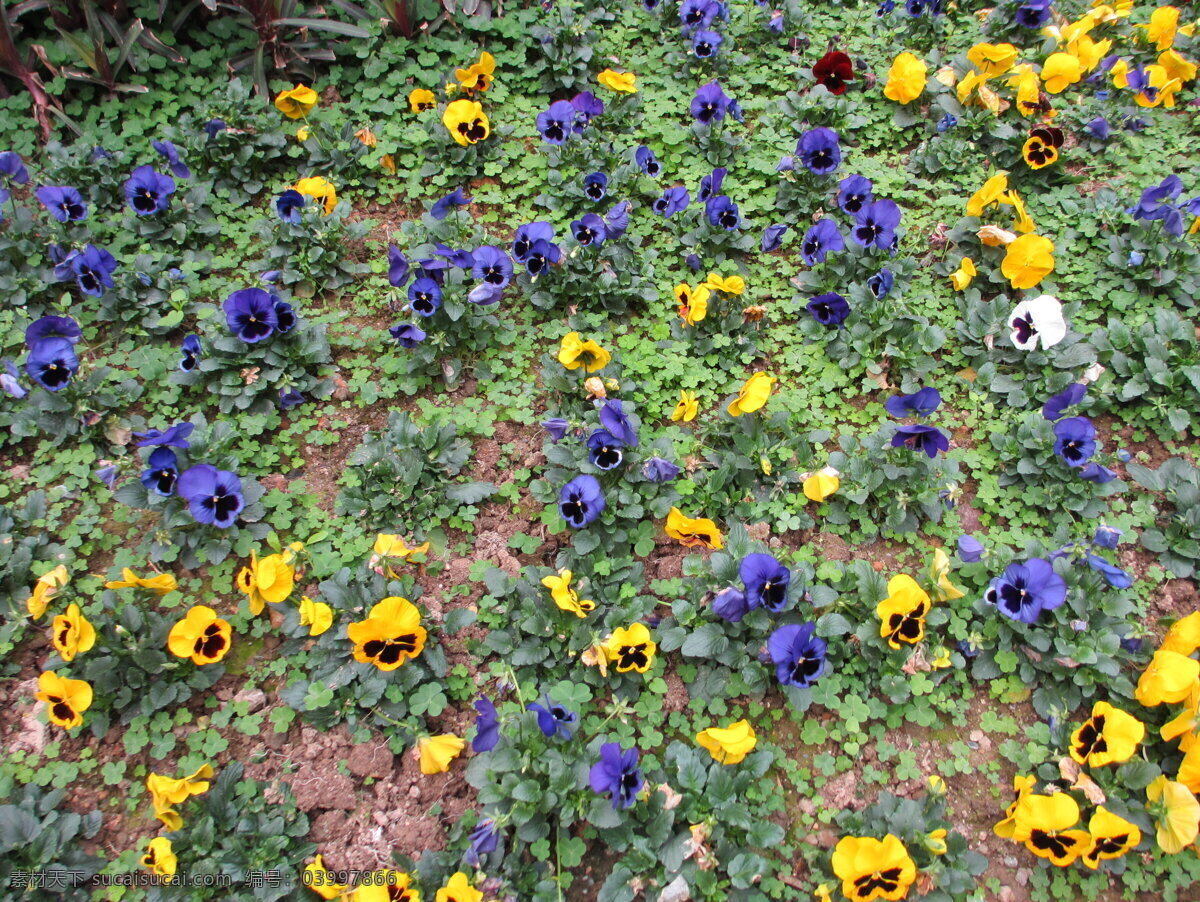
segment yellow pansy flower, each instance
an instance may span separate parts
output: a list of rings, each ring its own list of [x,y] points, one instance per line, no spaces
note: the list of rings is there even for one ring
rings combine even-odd
[[[762,409],[770,395],[775,378],[764,372],[756,372],[744,383],[737,396],[727,407],[728,412],[735,417]]]
[[[616,672],[623,673],[633,671],[644,674],[652,665],[657,646],[652,639],[648,628],[644,623],[636,622],[627,627],[616,628],[602,645],[609,664],[615,664]]]
[[[212,765],[204,764],[190,775],[180,778],[172,778],[154,773],[149,774],[146,783],[146,789],[150,792],[156,817],[171,831],[180,830],[183,820],[175,809],[193,795],[199,795],[207,792],[211,785],[210,781],[214,774]]]
[[[880,619],[880,634],[892,649],[899,649],[902,643],[913,645],[924,639],[925,619],[932,605],[929,595],[921,588],[911,576],[901,574],[891,578],[887,585],[888,597],[877,604],[876,614]]]
[[[297,119],[302,118],[308,114],[318,102],[318,95],[312,88],[298,83],[294,88],[280,92],[275,98],[274,105],[290,119]]]
[[[889,70],[883,94],[889,99],[901,104],[908,104],[920,97],[924,90],[928,71],[927,64],[910,52],[906,51],[896,56]]]
[[[1015,63],[1018,53],[1017,47],[1009,43],[992,44],[988,43],[978,43],[968,51],[967,58],[982,74],[988,77],[992,77],[1006,73]]]
[[[1035,287],[1048,275],[1054,271],[1053,242],[1048,238],[1034,234],[1026,234],[1019,237],[1006,247],[1006,254],[1000,269],[1014,289],[1027,289]]]
[[[349,885],[336,883],[334,876],[325,866],[322,855],[318,854],[304,869],[306,876],[303,881],[304,885],[325,900],[336,900],[342,897],[352,889]]]
[[[65,729],[71,729],[81,725],[83,721],[82,714],[91,706],[93,699],[93,690],[90,684],[83,680],[65,678],[52,671],[45,671],[40,674],[35,699],[47,704],[47,716],[50,722]]]
[[[465,747],[465,740],[453,734],[442,734],[435,736],[424,736],[417,740],[417,754],[421,772],[427,776],[448,771],[451,762],[460,755]]]
[[[362,663],[371,663],[384,672],[395,670],[422,653],[427,637],[427,630],[420,624],[421,618],[419,609],[405,598],[393,596],[382,600],[374,605],[364,620],[351,623],[347,628],[347,636],[356,645],[353,651],[354,659]]]
[[[716,273],[710,272],[704,285],[713,291],[719,291],[726,294],[740,296],[744,291],[746,286],[744,278],[738,275],[723,277]]]
[[[695,418],[698,412],[698,402],[694,392],[689,392],[685,390],[680,390],[680,398],[670,417],[671,421],[677,421],[690,422]]]
[[[150,590],[161,597],[177,589],[177,580],[172,574],[166,573],[157,574],[152,577],[144,578],[138,577],[134,571],[128,568],[123,568],[121,580],[105,582],[105,588],[110,589],[129,588],[133,587]]]
[[[571,332],[563,337],[557,357],[558,361],[569,370],[577,369],[582,366],[586,372],[592,373],[604,368],[611,360],[611,354],[592,339],[583,340],[578,332]]]
[[[1173,704],[1184,701],[1188,697],[1200,675],[1200,662],[1174,651],[1159,649],[1154,655],[1140,678],[1135,691],[1135,699],[1144,706],[1151,707],[1166,703]]]
[[[449,103],[443,113],[443,123],[455,142],[462,146],[469,146],[486,139],[490,134],[490,123],[479,102],[463,99]]]
[[[977,271],[973,261],[970,257],[964,257],[960,262],[958,270],[950,275],[950,279],[955,290],[962,291],[966,289],[977,274]]]
[[[331,214],[337,204],[337,195],[334,185],[322,177],[315,176],[301,179],[293,186],[296,191],[303,195],[310,197],[319,202],[323,202],[325,216]]]
[[[173,877],[177,869],[177,857],[173,851],[171,841],[165,837],[155,837],[149,841],[146,854],[141,859],[142,866],[155,875],[163,877]]]
[[[686,547],[705,547],[719,551],[723,546],[722,536],[713,520],[706,518],[688,518],[677,507],[672,507],[668,514],[665,529],[667,535],[679,541]]]
[[[52,626],[52,643],[64,662],[72,662],[77,654],[90,650],[96,642],[96,630],[86,618],[77,604],[72,603],[68,607],[66,613],[55,617]]]
[[[1189,788],[1178,782],[1170,781],[1165,775],[1161,775],[1146,787],[1147,798],[1154,813],[1156,824],[1156,839],[1161,849],[1168,854],[1178,854],[1195,842],[1200,832],[1200,802]]]
[[[446,885],[437,891],[434,902],[483,902],[484,897],[483,893],[474,887],[465,873],[459,871],[452,875]]]
[[[597,82],[615,92],[630,94],[636,93],[636,75],[632,73],[619,73],[608,67],[597,75]]]
[[[710,727],[698,733],[696,737],[697,743],[708,752],[714,760],[722,764],[731,765],[740,763],[758,745],[755,732],[749,721],[744,719],[732,723],[726,727]]]
[[[196,605],[189,609],[184,619],[177,622],[172,628],[168,636],[167,645],[172,654],[180,658],[188,658],[200,666],[220,662],[231,648],[232,628],[228,621],[218,617],[213,608],[203,605]]]
[[[541,584],[550,590],[552,599],[560,609],[574,614],[578,617],[582,618],[595,609],[595,603],[590,600],[581,600],[575,590],[571,588],[572,571],[568,569],[560,569],[556,575],[548,575],[541,580]]]
[[[423,88],[414,88],[408,96],[411,113],[419,113],[434,109],[437,104],[436,95],[430,90]]]
[[[331,627],[333,618],[332,606],[323,602],[316,602],[307,596],[301,596],[299,608],[299,621],[300,625],[309,627],[309,635],[314,637],[321,635]]]
[[[810,500],[820,503],[837,492],[840,487],[840,473],[832,467],[827,467],[810,475],[802,483],[803,494]]]
[[[986,209],[1001,202],[1002,197],[1008,189],[1007,172],[1001,171],[987,180],[984,184],[969,200],[966,207],[967,216],[980,217]]]
[[[26,607],[31,617],[35,620],[40,619],[45,613],[50,602],[69,581],[69,573],[65,565],[60,564],[50,571],[37,579],[31,594],[26,600]]]
[[[268,555],[260,560],[255,551],[251,552],[250,566],[242,568],[236,579],[237,588],[247,596],[251,613],[256,616],[261,613],[266,603],[279,603],[287,599],[292,593],[295,583],[295,569],[291,562],[294,556],[289,552]]]

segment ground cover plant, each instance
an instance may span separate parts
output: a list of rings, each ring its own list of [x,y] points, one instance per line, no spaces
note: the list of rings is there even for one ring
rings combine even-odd
[[[0,883],[4,899],[583,902],[762,900],[992,902],[1200,900],[1200,331],[1200,146],[1196,9],[1126,0],[780,0],[227,2],[48,0],[0,8],[0,702]]]

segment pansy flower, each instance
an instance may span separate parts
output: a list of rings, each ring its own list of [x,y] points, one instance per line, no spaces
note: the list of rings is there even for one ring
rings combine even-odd
[[[140,481],[147,490],[164,497],[169,497],[173,495],[179,476],[176,453],[170,448],[160,447],[150,454],[147,462],[148,468],[140,475]]]
[[[580,219],[571,222],[570,227],[572,234],[576,241],[581,247],[596,246],[602,245],[606,237],[606,230],[604,220],[598,215],[594,213],[587,213]]]
[[[675,286],[674,293],[679,315],[685,326],[693,326],[705,319],[708,311],[708,301],[711,293],[710,289],[705,283],[693,288],[686,283],[681,283]]]
[[[699,405],[694,392],[689,392],[681,389],[680,398],[671,414],[670,419],[677,422],[689,422],[693,420],[698,412]]]
[[[880,619],[880,634],[892,649],[899,649],[902,642],[913,646],[924,638],[925,620],[932,606],[930,597],[911,576],[901,574],[891,578],[887,584],[888,597],[877,604],[876,614]]]
[[[672,507],[669,512],[665,526],[665,531],[668,536],[678,541],[686,547],[704,547],[715,550],[723,549],[723,538],[714,521],[707,518],[688,518],[676,507]]]
[[[616,93],[632,94],[637,92],[636,81],[636,74],[631,72],[616,72],[609,67],[597,74],[597,82]]]
[[[70,267],[75,277],[77,285],[84,294],[96,297],[102,297],[105,289],[114,286],[112,275],[118,265],[114,257],[106,250],[88,244],[80,251],[70,257]]]
[[[1029,794],[1018,803],[1014,818],[1013,840],[1024,843],[1027,849],[1037,856],[1048,860],[1056,866],[1065,867],[1073,863],[1091,844],[1087,831],[1073,828],[1079,822],[1080,812],[1078,804],[1071,795],[1065,792],[1058,792],[1051,795]]]
[[[564,144],[573,132],[573,128],[576,116],[576,110],[569,101],[560,100],[555,102],[546,110],[538,114],[536,120],[536,126],[539,133],[547,143],[558,145]]]
[[[645,674],[653,663],[657,645],[652,639],[648,628],[644,623],[636,622],[627,627],[616,628],[602,645],[605,654],[609,663],[614,665],[618,673],[636,672]]]
[[[661,165],[654,153],[650,148],[644,145],[640,145],[635,152],[635,162],[643,173],[653,178],[657,178],[661,171]]]
[[[442,734],[433,736],[421,736],[416,743],[415,753],[419,763],[419,768],[423,774],[430,775],[447,772],[451,762],[457,758],[465,748],[465,740],[453,734]],[[409,897],[407,875],[399,898],[403,900]]]
[[[472,743],[472,750],[477,753],[489,751],[495,747],[500,737],[500,723],[494,703],[488,697],[482,696],[474,702],[474,707],[477,713],[475,724],[476,733]]]
[[[1109,860],[1117,858],[1136,848],[1141,843],[1142,835],[1141,830],[1133,823],[1107,810],[1104,805],[1096,806],[1088,824],[1089,846],[1079,859],[1090,869],[1097,869],[1101,860]]]
[[[897,427],[891,441],[891,447],[905,447],[923,452],[931,459],[936,458],[939,452],[943,452],[949,450],[949,437],[935,427],[917,424]]]
[[[1152,707],[1162,704],[1177,704],[1188,698],[1200,676],[1200,661],[1176,651],[1160,648],[1153,656],[1140,677],[1135,690],[1135,699],[1144,706]]]
[[[409,93],[408,98],[411,113],[419,113],[428,111],[437,107],[437,99],[435,94],[430,90],[423,88],[415,88]]]
[[[569,526],[576,529],[585,528],[600,517],[607,505],[599,483],[593,475],[583,474],[565,484],[560,491],[559,506],[560,515]]]
[[[883,93],[889,99],[901,104],[908,104],[918,99],[925,90],[928,68],[925,62],[910,52],[905,51],[896,56],[889,70]]]
[[[577,591],[571,587],[573,572],[568,569],[560,569],[556,575],[552,574],[545,577],[541,580],[541,584],[550,590],[552,599],[558,608],[582,618],[595,609],[595,604],[592,600],[580,599]]]
[[[1082,467],[1096,451],[1095,428],[1086,417],[1070,417],[1058,421],[1054,426],[1055,442],[1053,448],[1055,454],[1070,467]]]
[[[706,750],[715,761],[724,765],[732,765],[740,763],[757,745],[756,733],[749,721],[743,719],[723,728],[719,727],[711,727],[699,732],[696,737],[697,744]]]
[[[693,54],[699,59],[707,59],[716,56],[723,41],[723,36],[717,32],[703,29],[695,32],[692,41]]]
[[[845,297],[834,292],[829,292],[810,298],[805,308],[816,322],[828,327],[839,327],[844,323],[850,312],[850,307]]]
[[[131,208],[139,216],[152,215],[166,210],[170,203],[170,196],[177,189],[173,179],[156,171],[149,165],[144,165],[135,169],[128,180],[124,184],[124,193]]]
[[[275,199],[276,212],[280,220],[290,224],[297,225],[301,224],[301,211],[306,203],[305,196],[294,189],[287,189]]]
[[[738,206],[728,196],[718,195],[709,199],[705,206],[705,213],[710,225],[730,231],[737,230],[741,224]]]
[[[29,179],[28,171],[21,157],[13,151],[2,151],[0,155],[0,175],[11,183],[23,185],[28,183]]]
[[[192,175],[190,169],[180,159],[177,147],[170,141],[151,140],[152,148],[166,159],[169,170],[178,178],[189,179]]]
[[[902,842],[894,835],[889,833],[881,840],[871,837],[848,836],[841,838],[835,847],[831,860],[834,873],[842,882],[842,894],[852,902],[872,902],[877,899],[894,900],[904,899],[917,879],[917,868]]]
[[[279,324],[274,304],[278,299],[273,295],[261,288],[247,288],[232,292],[226,299],[223,305],[228,327],[235,336],[249,344],[260,342],[273,334]]]
[[[812,68],[812,73],[816,82],[826,88],[831,94],[838,95],[844,94],[848,88],[848,83],[855,79],[853,63],[849,55],[841,51],[829,50]]]
[[[841,161],[841,152],[837,133],[830,128],[821,127],[808,130],[798,141],[796,153],[799,160],[810,171],[818,175],[829,175],[836,171]]]
[[[562,258],[562,252],[558,245],[546,240],[540,239],[534,242],[524,262],[529,275],[535,277],[548,271],[550,267],[559,263]]]
[[[700,87],[697,91],[690,105],[690,112],[694,119],[703,124],[710,125],[723,119],[728,111],[731,100],[723,91],[719,83],[714,80]]]
[[[449,194],[444,196],[434,203],[429,212],[432,218],[438,221],[442,221],[452,212],[470,203],[472,198],[465,195],[463,189],[459,187]]]
[[[459,68],[455,70],[455,76],[462,89],[468,92],[487,92],[492,85],[495,68],[495,60],[492,54],[482,50],[479,62],[473,64],[465,69]]]
[[[623,408],[623,401],[614,399],[608,401],[600,408],[599,417],[601,424],[608,432],[628,446],[637,447],[639,443],[636,430]]]
[[[778,628],[768,638],[767,647],[770,658],[776,669],[777,680],[783,685],[804,688],[812,686],[825,670],[826,642],[816,635],[816,625],[810,621],[803,624],[789,624]]]
[[[690,201],[689,192],[685,186],[675,186],[664,190],[663,194],[652,203],[652,208],[655,213],[667,218],[686,208]]]
[[[760,250],[764,253],[769,253],[775,251],[781,246],[784,235],[790,227],[786,224],[772,224],[765,229],[760,242]]]
[[[776,378],[764,372],[756,372],[750,376],[739,390],[738,395],[727,405],[727,410],[730,415],[735,417],[758,411],[764,406],[770,395]]]
[[[414,323],[402,323],[390,328],[389,333],[401,348],[412,350],[427,338],[427,333]]]
[[[420,610],[404,597],[393,596],[384,599],[372,606],[366,618],[348,625],[347,636],[354,645],[354,659],[362,663],[371,663],[384,672],[393,671],[419,656],[425,647],[428,632],[421,624]]]
[[[624,443],[605,430],[601,429],[594,432],[589,436],[586,443],[588,448],[590,462],[599,469],[605,471],[612,470],[620,466],[624,458]]]
[[[525,264],[538,241],[552,242],[554,237],[553,227],[549,222],[539,221],[522,225],[516,231],[512,245],[512,255],[517,262]]]
[[[993,579],[983,598],[987,603],[995,606],[1001,614],[1015,621],[1027,624],[1036,622],[1043,611],[1055,609],[1065,603],[1067,591],[1066,584],[1047,559],[1034,558],[1022,563],[1014,562],[1007,567],[1002,576]]]
[[[662,483],[674,480],[680,474],[680,468],[677,464],[656,456],[647,460],[643,466],[642,472],[648,481],[655,483]]]
[[[623,235],[628,228],[631,205],[629,201],[623,201],[613,206],[605,216],[604,221],[607,239],[616,239]]]
[[[889,294],[894,286],[895,278],[891,270],[885,267],[868,279],[867,285],[872,294],[877,300],[881,300]]]
[[[64,338],[47,338],[35,342],[30,349],[25,365],[25,370],[32,380],[48,391],[57,392],[69,385],[80,364],[72,342]]]
[[[46,186],[37,188],[35,194],[38,199],[54,218],[60,222],[74,222],[86,219],[87,213],[87,208],[81,195],[75,188],[68,186]]]
[[[856,215],[856,221],[850,233],[854,241],[862,247],[874,247],[885,250],[892,249],[896,241],[895,230],[901,219],[901,213],[898,207],[893,201],[885,199],[871,202],[863,206]]]
[[[558,361],[567,369],[572,370],[582,367],[587,373],[593,373],[605,367],[611,360],[611,354],[592,339],[583,340],[578,332],[571,332],[563,337],[557,357]]]
[[[423,277],[414,281],[408,288],[407,294],[409,305],[414,313],[423,317],[430,317],[441,307],[442,299],[442,289],[433,278]]]
[[[65,678],[52,671],[45,671],[40,674],[35,699],[44,702],[47,706],[47,716],[50,722],[64,729],[70,729],[80,726],[83,722],[83,713],[91,706],[93,699],[93,688],[87,681]]]
[[[297,84],[294,88],[282,91],[275,98],[274,104],[288,119],[297,119],[305,117],[317,104],[319,97],[316,91],[309,86]]]
[[[83,614],[78,604],[72,603],[64,613],[54,617],[51,628],[51,643],[64,662],[70,663],[77,655],[88,651],[95,645],[97,633],[95,629]]]
[[[592,172],[584,177],[583,182],[583,190],[586,197],[590,200],[597,202],[605,198],[608,182],[608,178],[603,172]]]
[[[1009,316],[1010,339],[1015,347],[1022,350],[1032,350],[1040,347],[1045,350],[1059,343],[1066,337],[1067,327],[1061,302],[1053,296],[1042,295],[1035,298],[1024,301],[1017,305]]]
[[[177,493],[188,502],[190,512],[197,523],[214,526],[221,529],[232,526],[245,505],[240,478],[232,472],[220,470],[208,464],[196,464],[181,474],[177,483]]]
[[[830,218],[822,218],[807,230],[801,246],[801,256],[804,262],[810,267],[824,262],[829,253],[845,250],[844,240],[835,222]]]
[[[564,706],[553,703],[548,697],[543,696],[542,703],[530,703],[526,705],[526,710],[534,712],[537,725],[539,729],[545,737],[550,738],[571,739],[579,720],[579,713],[571,711]]]
[[[743,558],[739,566],[739,575],[745,590],[744,594],[747,605],[752,610],[762,606],[775,613],[783,611],[788,605],[788,591],[791,574],[789,569],[781,564],[774,556],[764,553],[750,553]]]
[[[891,396],[885,403],[885,408],[890,415],[899,419],[911,416],[923,418],[930,416],[937,410],[941,403],[941,396],[937,389],[932,387],[922,387],[916,393]]]
[[[1053,256],[1054,244],[1049,238],[1035,234],[1023,234],[1008,244],[1001,266],[1002,275],[1008,278],[1013,289],[1030,289],[1039,284],[1043,279],[1054,271],[1055,263]]]
[[[219,617],[213,608],[203,605],[196,605],[190,608],[183,619],[175,623],[167,637],[168,650],[177,657],[188,659],[200,666],[219,662],[225,657],[231,645],[232,628],[229,622]]]
[[[727,173],[727,169],[723,167],[713,169],[711,173],[702,177],[696,197],[696,201],[704,203],[714,196],[720,193],[723,185],[723,181]]]
[[[571,99],[570,104],[575,113],[573,124],[573,131],[578,134],[582,133],[590,121],[604,112],[604,103],[591,92],[579,92]]]
[[[195,369],[202,354],[202,347],[198,336],[194,334],[188,334],[184,339],[181,345],[181,357],[179,369],[184,372],[189,372]]]
[[[637,749],[622,750],[617,742],[602,744],[600,751],[600,759],[589,771],[589,781],[592,788],[597,794],[610,796],[613,810],[627,809],[633,806],[645,782],[644,777],[638,766],[639,754]]]
[[[1090,718],[1072,733],[1069,749],[1071,757],[1079,764],[1093,768],[1122,763],[1133,757],[1139,744],[1145,739],[1146,726],[1134,716],[1104,701],[1098,701],[1093,705]]]
[[[490,123],[479,102],[465,99],[461,99],[449,103],[443,113],[443,124],[455,142],[461,146],[470,146],[486,139],[490,134]]]
[[[868,179],[859,175],[852,175],[840,180],[836,200],[840,209],[849,214],[857,216],[862,209],[873,201],[873,183]]]

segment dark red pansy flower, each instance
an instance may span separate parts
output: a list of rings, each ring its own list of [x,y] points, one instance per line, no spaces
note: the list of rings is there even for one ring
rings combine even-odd
[[[843,52],[830,50],[812,67],[813,74],[817,82],[822,85],[833,94],[838,95],[845,93],[848,87],[848,83],[854,79],[854,68],[850,56]]]

